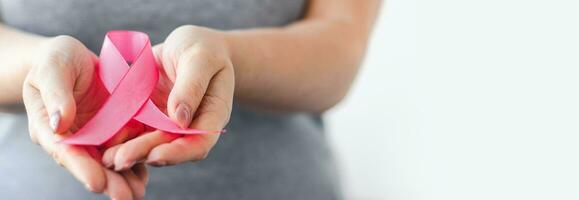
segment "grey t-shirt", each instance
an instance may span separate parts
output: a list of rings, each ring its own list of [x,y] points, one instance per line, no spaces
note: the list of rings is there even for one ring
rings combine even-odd
[[[282,114],[272,114],[255,112],[235,103],[228,129],[207,159],[196,163],[187,163],[176,166],[150,169],[151,176],[146,195],[147,199],[315,199],[342,199],[332,156],[325,139],[322,122],[320,116],[304,113]],[[49,36],[68,34],[80,39],[94,52],[99,52],[104,35],[108,30],[119,29],[139,30],[150,34],[153,44],[161,42],[172,30],[181,25],[192,24],[225,30],[258,27],[282,26],[297,20],[302,16],[305,2],[298,0],[175,0],[171,1],[137,0],[123,1],[105,0],[0,0],[0,11],[5,24],[26,31]],[[102,197],[86,191],[67,171],[56,164],[40,147],[33,144],[28,137],[25,114],[0,114],[0,197],[8,199],[90,199]]]

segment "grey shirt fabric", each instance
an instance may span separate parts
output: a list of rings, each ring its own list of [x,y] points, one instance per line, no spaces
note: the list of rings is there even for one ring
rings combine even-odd
[[[207,159],[199,162],[161,168],[149,168],[151,176],[145,199],[319,199],[341,199],[341,193],[332,155],[324,136],[323,124],[320,116],[304,113],[282,114],[260,113],[235,103],[227,133],[223,134]],[[143,31],[149,34],[153,44],[161,42],[172,30],[181,25],[192,24],[224,30],[259,27],[283,26],[300,18],[305,6],[303,1],[293,0],[214,0],[208,1],[194,0],[155,1],[73,0],[0,0],[0,11],[5,24],[26,31],[49,36],[68,34],[79,39],[98,54],[105,32],[115,29],[127,29]],[[0,114],[0,192],[0,198],[5,199],[92,199],[105,197],[88,192],[64,169],[59,166],[38,146],[33,144],[28,136],[25,114]]]

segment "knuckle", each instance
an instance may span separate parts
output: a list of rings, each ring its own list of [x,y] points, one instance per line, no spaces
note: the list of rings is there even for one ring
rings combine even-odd
[[[47,152],[49,153],[49,154],[53,159],[56,163],[62,167],[64,167],[64,165],[62,161],[62,156],[61,158],[60,154],[58,150],[54,151]]]
[[[36,77],[43,77],[48,73],[51,71],[64,69],[65,63],[68,58],[68,54],[61,50],[51,50],[46,53],[39,61],[36,65]]]
[[[212,29],[211,29],[204,27],[193,25],[182,25],[174,30],[172,34],[183,36],[189,36],[189,38],[194,38],[194,40],[201,39],[211,35],[211,33],[213,33]]]
[[[73,70],[70,65],[66,63],[70,56],[66,52],[59,50],[53,50],[55,51],[50,51],[42,58],[39,61],[35,66],[35,72],[33,77],[33,81],[37,81],[40,82],[44,81],[48,81],[50,77],[46,74],[51,74],[59,76],[73,76]]]
[[[69,35],[59,35],[57,36],[56,36],[52,39],[53,41],[64,42],[76,42],[77,40],[73,37]]]
[[[41,68],[61,67],[65,67],[66,61],[74,60],[70,58],[72,58],[74,51],[85,47],[80,41],[73,37],[68,35],[60,35],[52,38],[46,42],[42,49],[42,53],[39,58],[36,67]]]
[[[224,54],[214,46],[210,45],[199,44],[199,45],[192,46],[189,50],[189,52],[190,56],[194,59],[200,59],[206,61],[205,66],[206,67],[218,67],[220,68],[228,64],[224,61],[226,61]]]
[[[200,62],[205,66],[211,62],[215,56],[213,53],[206,48],[199,44],[191,46],[187,49],[180,55],[179,62],[180,63],[186,64],[188,66],[192,67],[192,65]]]
[[[60,35],[51,39],[49,47],[61,49],[79,49],[84,48],[84,44],[82,42],[75,38],[71,36],[67,35]]]
[[[180,32],[178,33],[185,32],[193,32],[198,30],[202,28],[201,27],[193,25],[182,25],[175,29],[175,32]]]
[[[53,61],[58,61],[64,57],[65,58],[69,57],[69,54],[65,50],[78,48],[83,46],[83,44],[72,36],[64,35],[60,35],[53,38],[48,42],[48,47],[47,58],[51,58],[56,60]]]
[[[167,44],[171,44],[168,46],[181,46],[185,38],[188,41],[194,41],[190,39],[197,38],[199,38],[198,37],[204,28],[198,26],[192,25],[182,25],[170,33],[165,42]]]

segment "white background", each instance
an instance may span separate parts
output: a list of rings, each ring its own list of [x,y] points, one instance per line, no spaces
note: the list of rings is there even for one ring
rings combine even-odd
[[[331,142],[335,147],[344,178],[344,187],[349,199],[391,199],[410,200],[419,199],[454,200],[475,199],[488,200],[579,199],[579,0],[528,1],[508,0],[490,0],[480,1],[458,0],[421,1],[409,0],[390,0],[385,2],[372,39],[364,65],[347,99],[327,114]]]

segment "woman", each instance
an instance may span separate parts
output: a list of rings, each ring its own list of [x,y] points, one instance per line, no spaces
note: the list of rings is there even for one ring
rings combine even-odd
[[[3,23],[0,29],[0,104],[5,105],[25,103],[30,134],[24,134],[26,118],[20,115],[3,116],[14,121],[13,126],[2,131],[0,158],[0,193],[3,197],[33,199],[85,199],[96,195],[85,191],[82,186],[95,193],[104,193],[114,199],[139,199],[144,197],[147,183],[147,197],[154,199],[340,199],[341,195],[331,154],[325,141],[320,114],[340,101],[346,93],[358,69],[378,7],[378,0],[361,1],[351,0],[313,0],[308,2],[284,0],[234,1],[230,0],[208,1],[187,0],[169,1],[95,1],[53,0],[43,1],[21,0],[0,0]],[[94,71],[96,55],[106,31],[116,29],[129,29],[142,31],[150,35],[162,77],[152,98],[180,126],[209,130],[220,130],[227,124],[228,133],[187,136],[181,136],[158,131],[146,132],[142,124],[131,122],[102,147],[92,148],[56,143],[61,139],[74,132],[91,117],[103,102],[103,90]],[[72,175],[59,168],[41,149],[45,151]],[[162,167],[150,171],[150,178],[144,164]],[[34,147],[29,139],[43,148]]]

